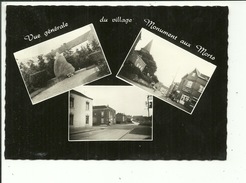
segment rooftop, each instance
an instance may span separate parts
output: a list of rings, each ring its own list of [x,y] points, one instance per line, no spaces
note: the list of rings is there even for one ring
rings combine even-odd
[[[108,109],[115,110],[107,105],[100,105],[98,106],[93,106],[93,109]]]
[[[71,90],[70,93],[76,94],[85,98],[87,98],[93,100],[93,99],[75,90]]]

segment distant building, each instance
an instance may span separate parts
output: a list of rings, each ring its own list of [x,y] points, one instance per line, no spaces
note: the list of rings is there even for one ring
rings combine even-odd
[[[168,87],[164,86],[163,83],[159,82],[158,82],[156,83],[155,83],[153,88],[156,90],[160,91],[164,97],[165,96],[166,96],[168,91]]]
[[[127,115],[126,115],[122,113],[117,113],[116,116],[116,123],[120,124],[121,123],[126,123],[127,119]]]
[[[126,121],[128,122],[132,122],[132,116],[130,115],[126,115]]]
[[[166,96],[173,100],[174,100],[175,96],[176,95],[179,84],[178,82],[172,82],[172,83],[169,88]]]
[[[144,121],[144,116],[140,115],[141,116],[133,116],[133,121],[139,122]]]
[[[152,125],[152,115],[150,116],[133,116],[133,119],[131,119],[135,122],[140,123],[138,124]]]
[[[100,105],[102,106],[93,106],[93,125],[98,125],[105,124],[109,125],[110,124],[115,124],[115,117],[116,111],[112,108],[111,107],[104,105]]]
[[[70,127],[83,127],[92,126],[92,111],[93,99],[88,97],[78,91],[72,90],[70,92],[70,112],[69,123]]]
[[[189,109],[191,110],[194,106],[202,93],[209,79],[209,77],[201,73],[196,69],[195,69],[190,73],[185,75],[182,79],[177,89],[176,100],[177,101],[181,104],[185,106]]]

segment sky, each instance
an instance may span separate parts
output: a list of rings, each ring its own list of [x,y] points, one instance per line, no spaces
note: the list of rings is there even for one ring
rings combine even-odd
[[[196,68],[203,74],[207,75],[207,76],[211,77],[216,67],[216,66],[206,61],[175,45],[156,35],[145,29],[141,29],[141,39],[136,46],[136,50],[139,50],[148,44],[152,39],[153,41],[152,46],[150,52],[154,59],[157,65],[157,70],[155,74],[158,78],[160,82],[162,82],[165,86],[169,87],[173,81],[180,82],[182,77],[186,74],[191,72]]]
[[[41,54],[45,54],[49,53],[52,49],[56,49],[62,45],[62,44],[70,41],[82,35],[88,31],[91,30],[91,24],[90,24],[83,27],[67,33],[62,35],[46,41],[41,43],[27,48],[14,53],[15,59],[18,59],[19,61],[30,58],[34,57]]]
[[[127,115],[142,115],[147,116],[148,114],[147,108],[145,104],[148,95],[147,92],[143,91],[143,90],[133,86],[81,86],[74,89],[75,90],[80,92],[88,97],[92,98],[93,100],[93,104],[94,106],[99,105],[108,105],[112,108],[116,110],[116,113],[123,113]]]

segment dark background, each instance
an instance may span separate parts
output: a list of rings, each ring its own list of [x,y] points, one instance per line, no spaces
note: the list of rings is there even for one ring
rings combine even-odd
[[[99,160],[105,159],[110,160],[165,160],[174,159],[181,160],[185,159],[212,160],[226,160],[227,90],[227,45],[228,7],[119,7],[102,7],[82,6],[78,7],[54,6],[41,6],[37,7],[27,6],[8,6],[7,10],[6,47],[6,101],[5,140],[5,159],[81,159],[88,160],[92,159]],[[129,85],[115,77],[129,50],[142,27],[148,29],[142,19],[146,18],[153,20],[157,26],[173,34],[178,36],[178,40],[184,39],[194,46],[187,50],[197,55],[194,45],[199,44],[207,48],[209,53],[213,54],[216,58],[213,62],[217,67],[212,77],[192,115],[186,113],[154,97],[153,142],[68,142],[68,92],[34,105],[32,105],[18,69],[13,53],[83,26],[93,23],[108,62],[112,71],[112,75],[91,83],[89,85]],[[46,30],[62,24],[62,22],[67,22],[69,26],[40,39],[30,42],[23,39],[26,34],[43,34]],[[110,19],[118,17],[134,19],[132,23],[112,23]],[[109,19],[108,23],[99,23],[102,16]],[[179,41],[168,40],[180,46]],[[166,39],[165,35],[157,34]]]

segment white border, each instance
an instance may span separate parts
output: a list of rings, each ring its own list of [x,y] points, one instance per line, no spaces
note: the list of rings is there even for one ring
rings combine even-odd
[[[181,6],[194,6],[198,5],[203,6],[229,6],[229,45],[228,52],[229,56],[228,85],[228,154],[227,161],[128,161],[51,161],[16,161],[4,159],[4,122],[5,112],[4,108],[5,104],[5,59],[4,46],[2,46],[2,76],[1,80],[2,86],[1,104],[2,110],[2,179],[5,183],[65,183],[73,181],[104,182],[110,183],[121,182],[127,183],[136,182],[146,183],[153,182],[160,182],[177,183],[181,182],[216,183],[242,183],[246,182],[246,147],[245,143],[246,135],[245,131],[246,127],[245,108],[245,98],[246,88],[244,85],[246,62],[245,63],[246,38],[245,34],[246,28],[244,17],[246,17],[246,3],[241,1],[234,2],[226,1],[213,2],[209,1],[197,2],[182,2],[178,1],[174,2],[120,2],[116,4],[115,2],[77,2],[75,3],[69,2],[61,4],[68,5],[72,4],[81,5],[142,5],[146,6],[155,5],[161,5],[170,6],[174,5]],[[2,28],[6,26],[5,17],[6,4],[12,4],[11,3],[2,3]],[[5,45],[5,33],[2,29],[2,45]],[[24,2],[15,2],[14,4],[24,5]],[[51,2],[44,2],[50,5]],[[39,3],[41,6],[45,3]],[[57,2],[52,3],[57,5]]]
[[[154,140],[153,137],[153,129],[154,125],[153,121],[154,115],[154,101],[152,98],[152,118],[151,135],[151,139],[123,139],[125,140],[115,139],[116,140],[111,139],[93,140],[94,139],[88,140],[71,140],[69,139],[70,133],[70,129],[69,131],[70,125],[69,126],[70,116],[70,92],[69,90],[68,99],[68,142],[88,142],[92,141],[103,142],[103,141],[110,142],[125,142],[129,141],[134,142],[150,142]],[[124,88],[134,87],[137,91],[138,89],[138,87],[131,86],[111,85],[89,85],[84,87],[89,88],[96,88],[94,89],[101,87],[112,87],[119,88],[119,87],[123,89],[122,92],[124,91]],[[144,91],[141,92],[146,93],[146,95],[149,95],[148,92]],[[74,90],[76,90],[77,91],[75,87]],[[129,133],[129,132],[125,134],[125,135]],[[152,95],[151,95],[152,97],[154,96]],[[92,112],[93,114],[93,111]]]

